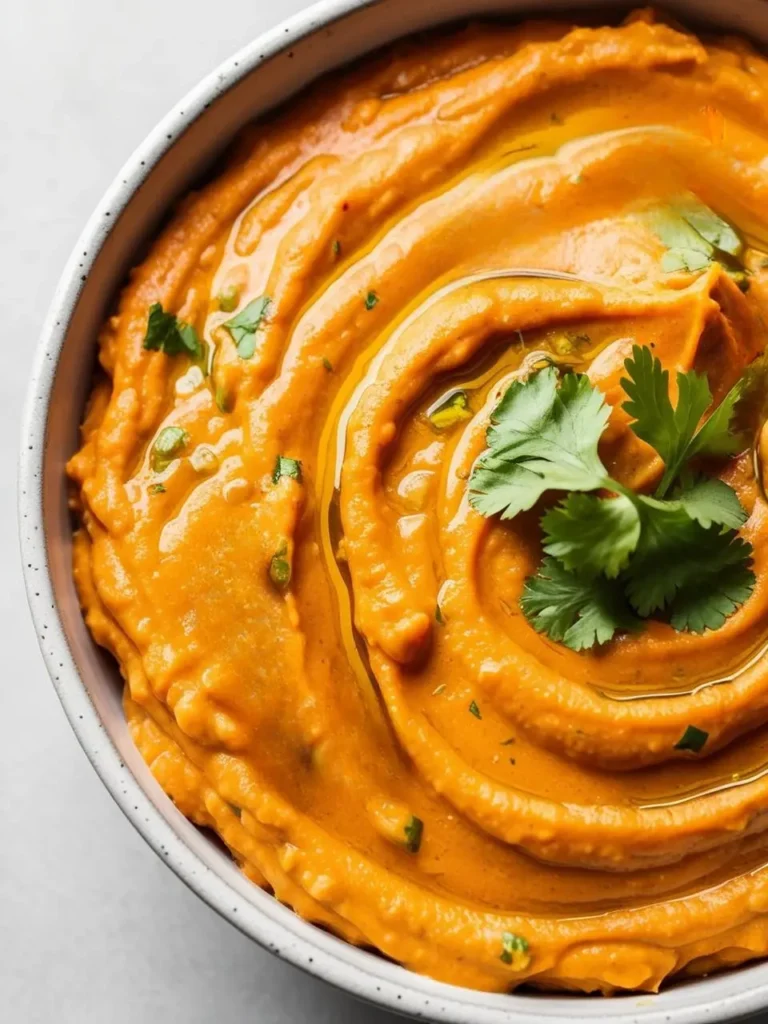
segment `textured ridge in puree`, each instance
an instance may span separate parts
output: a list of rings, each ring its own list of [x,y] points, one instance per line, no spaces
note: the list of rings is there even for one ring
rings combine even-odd
[[[468,504],[467,483],[497,397],[546,355],[587,373],[615,409],[600,450],[612,476],[640,489],[659,474],[653,451],[630,434],[619,382],[631,344],[649,345],[667,368],[705,372],[718,400],[764,347],[768,292],[768,67],[739,39],[702,40],[648,12],[637,12],[619,27],[578,27],[562,22],[477,26],[411,41],[315,86],[288,110],[244,133],[221,177],[187,199],[132,276],[100,338],[100,368],[83,426],[82,448],[69,463],[76,514],[75,575],[89,628],[120,662],[131,733],[159,782],[185,815],[219,834],[247,876],[305,917],[434,978],[479,989],[506,991],[522,983],[587,991],[654,990],[673,972],[703,973],[768,953],[768,662],[768,508],[758,488],[762,445],[723,466],[749,517],[742,534],[753,545],[756,586],[750,599],[716,632],[679,633],[663,622],[580,654],[535,633],[518,608],[522,585],[542,556],[536,516],[485,520]],[[719,263],[670,272],[648,211],[692,194],[734,226],[746,241],[740,287]],[[155,303],[197,329],[203,357],[145,348],[149,307]],[[710,736],[698,755],[675,746],[691,723]],[[468,400],[448,422],[430,414],[459,387]],[[251,327],[224,327],[250,305]]]

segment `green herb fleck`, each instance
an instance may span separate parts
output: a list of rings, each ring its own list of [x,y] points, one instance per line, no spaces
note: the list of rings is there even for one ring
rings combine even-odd
[[[450,429],[458,423],[469,419],[472,415],[467,394],[464,390],[454,392],[446,398],[439,400],[427,413],[428,418],[435,429],[442,431]]]
[[[219,310],[226,312],[231,312],[236,309],[239,301],[239,290],[235,285],[231,285],[218,294],[217,299]]]
[[[480,711],[479,707],[474,698],[469,705],[468,709],[470,713],[478,719],[482,719],[482,715]]]
[[[332,244],[332,253],[334,258],[338,258],[341,252],[341,247],[339,239],[335,239]]]
[[[170,313],[164,311],[161,303],[157,302],[150,306],[148,316],[147,327],[143,343],[144,349],[161,351],[168,355],[187,354],[194,358],[200,358],[202,351],[202,347],[194,327]]]
[[[422,841],[424,826],[423,821],[415,815],[411,815],[404,829],[406,850],[411,853],[418,853]]]
[[[287,587],[290,583],[292,575],[291,564],[287,557],[287,544],[283,542],[270,560],[269,569],[269,576],[273,584],[280,589]]]
[[[161,483],[154,483],[149,488],[149,493],[153,495],[159,494],[166,493],[166,487]]]
[[[271,300],[267,295],[256,298],[247,304],[241,312],[224,324],[236,344],[238,355],[243,359],[249,359],[254,355],[256,344],[256,333],[264,320],[271,305]]]
[[[241,818],[242,813],[242,809],[234,804],[229,804],[230,808],[232,812],[236,817]]]
[[[693,725],[688,725],[685,730],[681,738],[675,745],[675,749],[697,753],[701,751],[707,741],[709,734]]]
[[[281,477],[291,477],[301,484],[302,478],[301,461],[278,454],[272,476],[273,483],[277,484]]]
[[[223,385],[216,386],[215,397],[215,402],[218,409],[223,413],[229,413],[231,410],[231,394],[225,389]]]
[[[333,366],[329,359],[325,355],[322,359],[322,364],[324,368],[327,372],[332,373],[333,371]]]
[[[530,964],[529,947],[529,943],[524,937],[510,932],[504,932],[502,935],[502,951],[499,958],[506,964],[511,965],[518,970],[523,970]]]
[[[151,469],[155,472],[162,472],[174,460],[189,441],[189,435],[181,428],[174,426],[170,426],[162,429],[158,435],[151,449],[150,458]]]
[[[439,603],[437,603],[435,609],[435,618],[438,624],[443,625],[445,624],[445,622]]]
[[[376,306],[379,301],[379,297],[375,291],[371,290],[367,294],[364,301],[365,307],[368,310],[372,310]]]
[[[501,742],[501,746],[506,746],[514,744],[516,741],[515,737],[511,737]]]

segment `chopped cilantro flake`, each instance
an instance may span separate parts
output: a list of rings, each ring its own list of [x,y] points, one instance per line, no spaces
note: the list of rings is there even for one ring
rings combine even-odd
[[[189,436],[185,430],[176,426],[169,426],[162,429],[158,435],[151,449],[150,458],[151,469],[155,472],[162,472],[179,454],[189,441]]]
[[[186,354],[198,359],[202,353],[202,347],[194,327],[170,313],[164,311],[161,303],[157,302],[150,305],[146,331],[143,343],[144,349],[161,351],[170,356],[182,354]]]
[[[243,359],[249,359],[255,354],[256,340],[256,332],[262,324],[271,306],[271,299],[267,296],[260,296],[249,303],[233,318],[224,324],[236,344],[238,355]]]
[[[280,589],[283,589],[290,584],[292,575],[291,564],[288,558],[287,544],[283,542],[270,560],[269,569],[269,576],[273,584]]]
[[[411,815],[404,829],[406,850],[411,853],[417,853],[420,848],[422,840],[424,827],[423,821],[416,816]]]
[[[516,970],[523,970],[530,964],[529,943],[523,936],[508,932],[502,933],[502,951],[499,958],[506,964],[513,966]]]
[[[685,730],[681,738],[675,745],[675,749],[697,753],[702,750],[709,736],[707,732],[692,725],[688,725]]]
[[[291,477],[301,484],[302,480],[301,461],[280,455],[278,454],[272,476],[273,483],[277,484],[281,477]]]

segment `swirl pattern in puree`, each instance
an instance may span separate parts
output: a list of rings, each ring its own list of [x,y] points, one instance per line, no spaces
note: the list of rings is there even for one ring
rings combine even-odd
[[[642,490],[659,474],[652,452],[628,430],[619,380],[631,344],[651,345],[666,367],[705,372],[718,399],[765,345],[768,182],[768,73],[764,60],[738,39],[703,42],[640,11],[621,26],[578,28],[555,22],[473,28],[406,44],[316,86],[288,111],[245,132],[222,175],[186,201],[133,275],[100,339],[100,372],[70,469],[81,526],[75,537],[75,573],[89,628],[121,663],[132,735],[156,777],[184,814],[219,833],[247,875],[307,918],[435,978],[482,989],[507,990],[523,982],[581,990],[654,989],[673,971],[703,972],[768,952],[768,774],[764,724],[768,719],[768,507],[759,495],[760,446],[720,469],[750,514],[743,533],[754,546],[755,592],[719,632],[679,634],[663,623],[589,653],[574,653],[533,632],[518,609],[521,586],[541,557],[536,515],[503,524],[483,519],[467,505],[467,478],[483,443],[490,410],[509,381],[527,373],[545,353],[587,373],[615,408],[600,451],[612,475]],[[738,227],[746,240],[747,293],[716,263],[700,273],[665,273],[647,211],[692,193]],[[209,347],[208,374],[185,357],[144,350],[148,308],[156,301],[193,325]],[[238,354],[217,297],[235,290],[240,309],[261,294],[272,301],[250,358]],[[459,386],[469,396],[469,415],[449,429],[436,430],[429,409]],[[187,445],[158,473],[152,443],[167,425],[184,429]],[[709,732],[707,751],[695,757],[674,747],[689,723]],[[293,566],[289,586],[274,586],[268,570],[277,551]],[[302,477],[272,477],[278,455],[301,461]],[[501,956],[510,933],[527,941],[525,955]],[[406,839],[415,818],[424,823],[420,844]]]

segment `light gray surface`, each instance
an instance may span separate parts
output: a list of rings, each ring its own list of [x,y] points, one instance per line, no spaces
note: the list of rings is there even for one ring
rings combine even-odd
[[[0,694],[0,1018],[12,1024],[124,1024],[154,1020],[195,1024],[256,1024],[382,1024],[396,1019],[333,991],[265,953],[216,916],[159,861],[118,810],[83,755],[61,711],[37,649],[20,578],[13,491],[19,420],[33,347],[60,271],[89,213],[125,159],[158,119],[203,75],[252,37],[306,5],[302,0],[207,0],[135,0],[126,6],[113,0],[26,0],[4,7],[0,49],[0,168],[3,208],[0,218],[0,311],[4,337],[0,395],[0,480],[0,642],[5,668]]]

